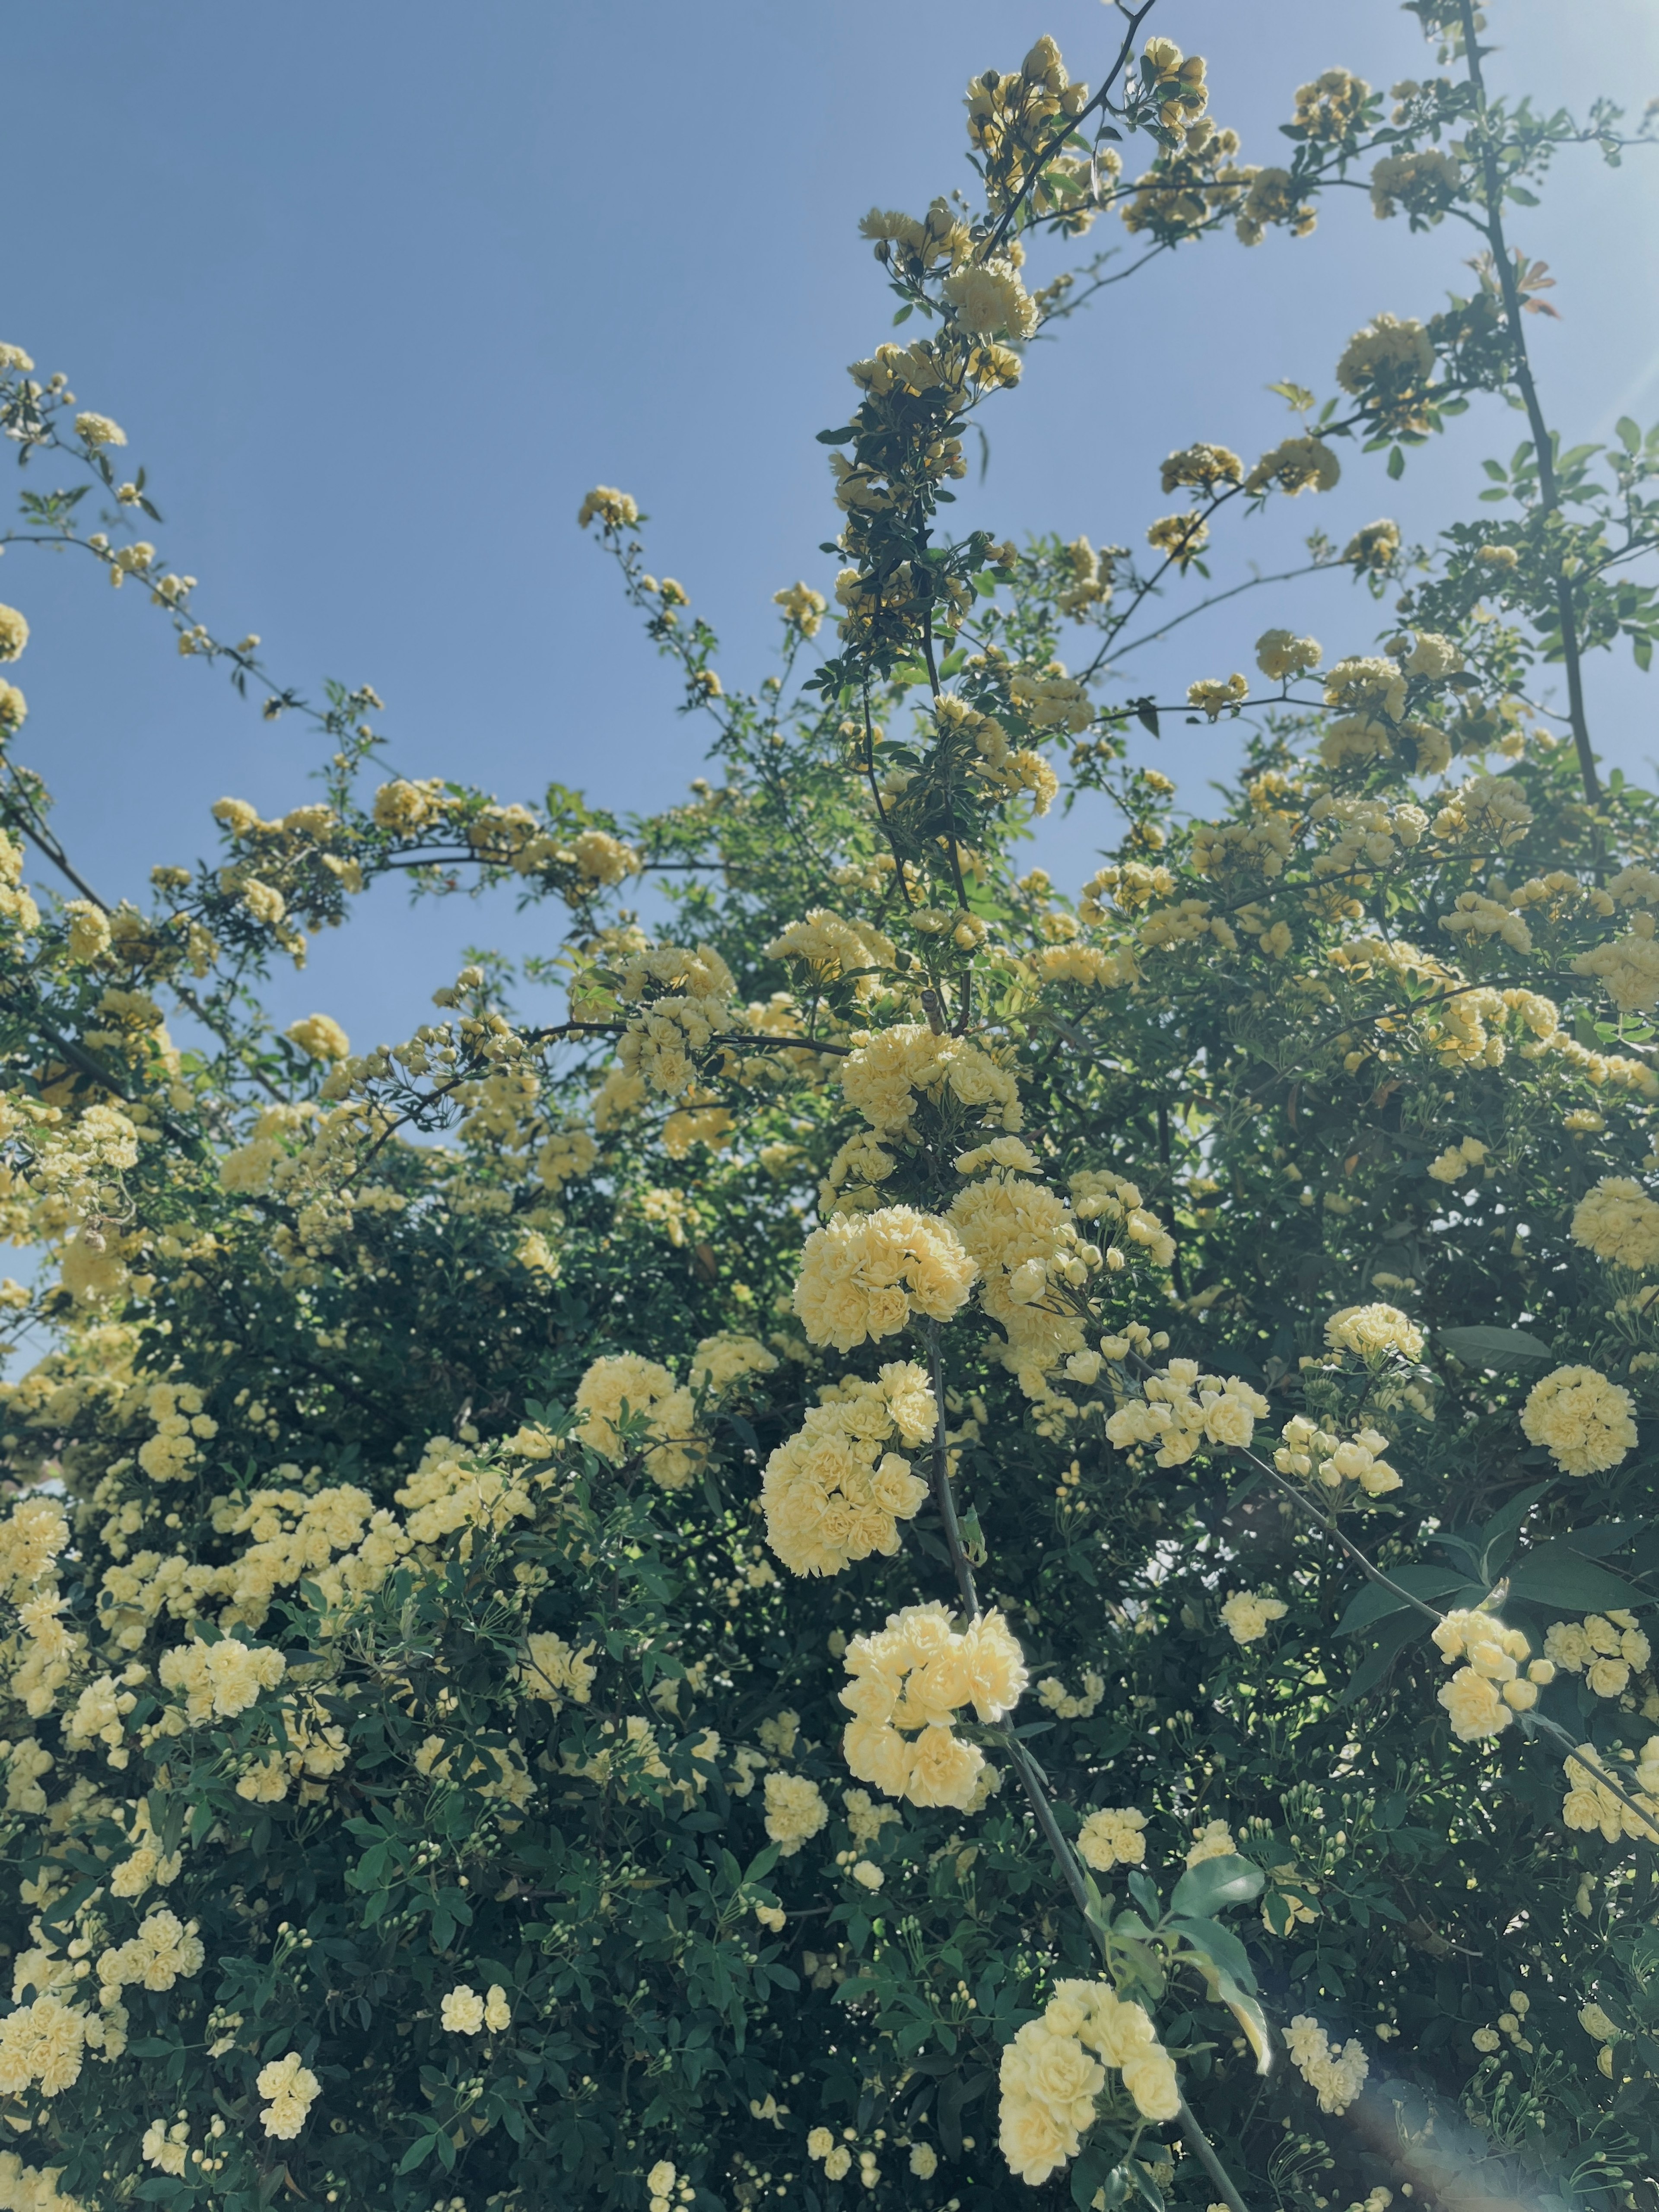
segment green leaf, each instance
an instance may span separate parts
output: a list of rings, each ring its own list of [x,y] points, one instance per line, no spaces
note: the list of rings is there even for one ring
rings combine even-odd
[[[893,325],[897,326],[908,319],[914,311],[914,303],[908,303],[896,312],[892,319]]]
[[[1493,1577],[1509,1557],[1522,1522],[1534,1504],[1553,1486],[1548,1480],[1525,1487],[1479,1532],[1477,1540],[1483,1571],[1489,1577]]]
[[[1155,1922],[1162,1916],[1161,1900],[1156,1886],[1145,1874],[1136,1870],[1127,1875],[1127,1887],[1132,1896],[1150,1921]]]
[[[1112,2169],[1110,2154],[1099,2145],[1091,2144],[1085,2147],[1071,2169],[1070,2186],[1073,2203],[1082,2212],[1089,2212],[1097,2193],[1103,2189]]]
[[[1206,1917],[1225,1906],[1253,1901],[1264,1887],[1264,1877],[1258,1866],[1237,1856],[1231,1855],[1204,1860],[1184,1872],[1176,1884],[1170,1902],[1170,1912]]]
[[[1387,464],[1387,473],[1391,479],[1397,479],[1403,476],[1405,466],[1405,458],[1403,451],[1400,446],[1396,445],[1390,449]]]
[[[858,433],[855,426],[847,426],[840,428],[824,430],[816,434],[816,441],[832,446],[848,443],[856,438]]]
[[[1170,1930],[1182,1936],[1189,1944],[1246,1987],[1254,1987],[1254,1977],[1244,1946],[1232,1931],[1218,1922],[1209,1918],[1172,1917],[1166,1924]]]
[[[1376,1685],[1403,1647],[1425,1631],[1427,1626],[1415,1610],[1404,1607],[1381,1624],[1376,1644],[1363,1659],[1337,1701],[1340,1706],[1352,1704]],[[1476,1602],[1483,1593],[1474,1592]]]
[[[1437,1334],[1437,1342],[1466,1365],[1492,1368],[1504,1371],[1536,1362],[1549,1360],[1554,1357],[1551,1347],[1527,1331],[1488,1324],[1441,1329]]]
[[[1217,1971],[1216,1995],[1232,2012],[1243,2029],[1256,2057],[1258,2075],[1266,2075],[1271,2069],[1273,2060],[1272,2045],[1266,2015],[1253,1993],[1242,1988],[1224,1969]]]
[[[1638,425],[1629,416],[1620,416],[1615,425],[1615,434],[1627,452],[1632,453],[1639,450],[1642,441],[1642,434]]]
[[[399,2174],[410,2172],[421,2165],[436,2147],[440,2140],[439,2135],[432,2134],[418,2139],[404,2154],[397,2169]]]
[[[1632,1607],[1652,1601],[1645,1591],[1571,1549],[1568,1541],[1540,1547],[1522,1557],[1510,1575],[1510,1595],[1516,1600],[1577,1612],[1604,1611],[1609,1608]]]

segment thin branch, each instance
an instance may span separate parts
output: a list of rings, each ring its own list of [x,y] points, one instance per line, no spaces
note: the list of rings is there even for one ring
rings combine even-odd
[[[1487,118],[1487,106],[1473,0],[1460,0],[1467,70],[1476,96],[1487,234],[1513,349],[1516,375],[1528,417],[1539,475],[1539,489],[1545,514],[1560,512],[1561,501],[1554,469],[1554,443],[1545,420],[1532,372],[1522,319],[1522,301],[1502,220],[1503,189]],[[1587,799],[1593,806],[1600,805],[1601,794],[1589,732],[1583,690],[1580,649],[1571,580],[1561,571],[1558,559],[1553,580],[1569,698],[1570,717],[1581,778]]]

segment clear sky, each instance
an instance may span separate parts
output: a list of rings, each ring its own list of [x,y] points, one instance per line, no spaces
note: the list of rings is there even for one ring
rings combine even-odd
[[[699,769],[699,741],[574,514],[594,480],[629,489],[650,514],[650,565],[680,579],[722,635],[728,684],[766,673],[779,585],[833,570],[815,547],[836,527],[817,428],[845,418],[847,363],[886,336],[892,303],[855,223],[872,202],[913,209],[966,178],[961,94],[969,76],[1054,33],[1074,75],[1095,82],[1118,33],[1100,0],[843,0],[832,10],[744,0],[63,0],[7,24],[7,149],[12,186],[0,332],[125,425],[167,520],[162,541],[220,635],[259,631],[272,670],[314,694],[326,675],[379,688],[402,773],[464,775],[513,799],[560,778],[619,808],[665,802]],[[989,475],[959,511],[1004,534],[1048,528],[1133,544],[1162,509],[1156,463],[1173,446],[1209,437],[1251,456],[1292,427],[1266,384],[1288,376],[1325,390],[1346,336],[1378,309],[1427,315],[1470,281],[1455,226],[1415,240],[1356,192],[1328,198],[1315,236],[1245,249],[1220,238],[1167,259],[1032,352],[1021,390],[995,404]],[[70,848],[106,895],[142,895],[149,866],[211,849],[207,806],[229,791],[275,812],[304,799],[315,747],[297,721],[266,726],[214,674],[177,658],[166,623],[83,564],[15,550],[0,566],[0,591],[35,627],[21,678],[32,708],[20,754],[47,774]],[[1637,153],[1620,173],[1576,154],[1515,241],[1555,269],[1561,322],[1534,321],[1547,410],[1571,441],[1606,434],[1620,412],[1659,417],[1659,154]],[[1209,58],[1213,113],[1242,131],[1245,160],[1275,160],[1296,83],[1338,61],[1382,84],[1432,67],[1412,20],[1388,0],[1162,0],[1153,25]],[[344,1019],[358,1046],[406,1034],[468,940],[534,950],[549,925],[502,901],[418,910],[385,885],[276,993],[283,1018],[321,1006]],[[1659,12],[1646,0],[1491,0],[1493,84],[1581,106],[1605,89],[1637,112],[1659,88]],[[1387,512],[1420,535],[1470,502],[1483,453],[1508,453],[1521,428],[1488,405],[1392,483],[1349,448],[1339,489],[1227,533],[1217,581],[1279,565],[1316,523],[1335,538]],[[1199,620],[1146,672],[1164,689],[1239,665],[1270,622],[1312,629],[1334,654],[1366,647],[1387,617],[1343,575],[1327,575]],[[1602,756],[1638,773],[1655,757],[1653,684],[1603,658],[1589,678]],[[1041,856],[1063,882],[1081,877],[1109,825],[1081,809],[1044,836]],[[1157,757],[1181,777],[1215,772],[1226,742],[1176,725]]]

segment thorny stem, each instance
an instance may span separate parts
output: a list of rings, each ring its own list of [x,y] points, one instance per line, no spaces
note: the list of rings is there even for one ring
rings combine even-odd
[[[936,1413],[933,1456],[933,1495],[964,1611],[971,1621],[981,1614],[971,1565],[963,1547],[950,1480],[943,1361],[939,1323],[930,1319],[926,1324],[925,1334]],[[1060,1830],[1034,1759],[1008,1723],[1004,1724],[1000,1740],[1028,1796],[1037,1826],[1050,1849],[1069,1895],[1093,1932],[1089,1893],[1077,1855]],[[1183,2097],[1179,2108],[1180,2124],[1192,2148],[1232,2212],[1248,2212],[1248,2208]]]
[[[1481,159],[1486,219],[1486,225],[1513,349],[1516,377],[1524,403],[1539,471],[1539,489],[1546,516],[1560,512],[1560,498],[1555,473],[1553,439],[1544,420],[1522,325],[1522,303],[1502,221],[1503,190],[1486,118],[1486,100],[1473,0],[1460,0],[1466,64],[1481,125]],[[1583,789],[1591,805],[1600,805],[1601,794],[1589,737],[1583,690],[1580,651],[1571,580],[1557,568],[1554,585],[1569,700],[1569,715]]]

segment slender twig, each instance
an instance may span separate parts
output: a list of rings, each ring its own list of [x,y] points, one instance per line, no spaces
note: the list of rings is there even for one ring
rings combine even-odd
[[[1023,183],[1006,210],[979,257],[982,262],[994,258],[1028,196],[1039,182],[1048,165],[1091,113],[1107,111],[1112,85],[1127,64],[1139,26],[1157,1],[1145,0],[1145,4],[1128,15],[1128,27],[1116,57],[1098,91],[1075,118],[1069,118],[1028,166]]]
[[[1214,2186],[1218,2190],[1231,2212],[1248,2212],[1248,2209],[1183,2095],[1180,2099],[1179,2118],[1184,2133]]]
[[[1502,217],[1503,188],[1487,117],[1487,104],[1473,0],[1460,0],[1467,71],[1476,97],[1481,167],[1488,237],[1513,350],[1516,377],[1527,413],[1539,475],[1539,490],[1545,515],[1559,513],[1561,501],[1555,471],[1553,438],[1545,421],[1531,368],[1522,319],[1522,308],[1514,264],[1507,243]],[[1583,690],[1580,649],[1571,582],[1560,568],[1558,556],[1553,579],[1569,701],[1570,719],[1582,781],[1589,803],[1599,805],[1601,795],[1588,726]]]

